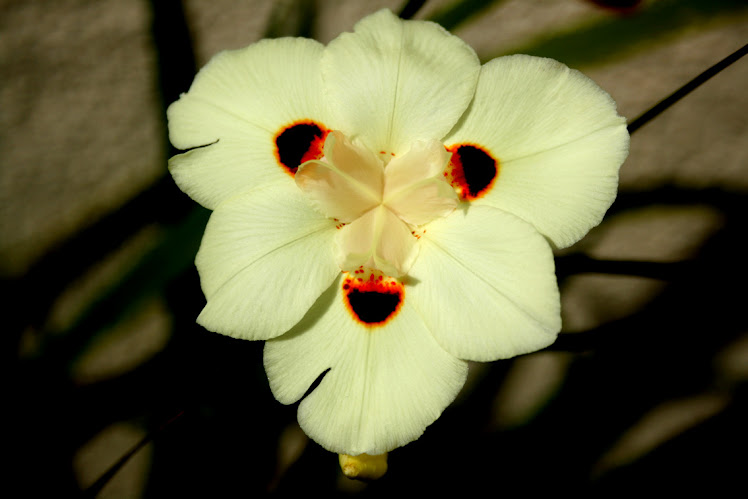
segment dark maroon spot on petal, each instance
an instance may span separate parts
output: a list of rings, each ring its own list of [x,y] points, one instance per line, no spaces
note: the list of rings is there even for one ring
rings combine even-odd
[[[458,144],[447,148],[452,154],[445,176],[460,194],[462,200],[473,200],[486,194],[494,184],[499,172],[499,161],[480,146],[469,144]]]
[[[376,326],[383,325],[396,315],[402,304],[404,294],[403,285],[391,278],[387,278],[377,271],[371,271],[368,278],[358,277],[346,277],[342,285],[345,302],[348,309],[355,320],[366,326]],[[362,275],[362,271],[357,275]]]
[[[380,323],[384,321],[395,312],[400,301],[400,295],[397,293],[385,293],[374,291],[361,291],[354,289],[348,293],[348,299],[354,312],[359,319],[367,324]]]
[[[276,157],[281,166],[290,174],[294,175],[301,164],[309,160],[322,158],[324,141],[329,131],[325,127],[312,121],[302,121],[293,123],[282,128],[275,137]]]

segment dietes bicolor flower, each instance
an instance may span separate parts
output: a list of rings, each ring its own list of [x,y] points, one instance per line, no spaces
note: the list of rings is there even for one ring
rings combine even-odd
[[[285,405],[299,401],[323,372],[321,383],[298,405],[298,420],[303,430],[326,449],[343,455],[381,454],[417,439],[454,399],[466,379],[468,361],[492,361],[535,351],[553,343],[560,329],[560,306],[552,249],[570,246],[598,224],[616,195],[619,168],[627,155],[629,136],[612,98],[584,75],[553,60],[520,55],[497,58],[481,66],[472,48],[434,23],[401,20],[385,9],[367,17],[326,46],[302,37],[264,40],[243,49],[219,53],[199,73],[189,91],[168,109],[171,142],[186,153],[171,158],[170,171],[181,189],[212,212],[196,261],[207,303],[197,319],[208,330],[247,340],[265,340],[264,364],[274,396]]]

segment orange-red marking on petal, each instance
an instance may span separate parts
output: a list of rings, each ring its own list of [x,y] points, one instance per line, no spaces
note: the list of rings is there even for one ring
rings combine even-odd
[[[323,155],[323,149],[325,140],[329,131],[325,126],[311,120],[301,120],[282,127],[275,136],[274,140],[275,146],[275,156],[280,166],[293,177],[301,164],[312,159],[320,159]]]
[[[343,297],[346,308],[354,320],[364,326],[371,327],[384,325],[394,318],[402,307],[404,296],[404,286],[394,278],[386,276],[381,272],[377,270],[360,267],[351,274],[345,274],[342,285]]]
[[[493,157],[484,147],[476,144],[456,144],[445,148],[453,154],[444,175],[458,193],[462,200],[471,201],[484,195],[492,188],[499,173],[500,166],[498,158]]]

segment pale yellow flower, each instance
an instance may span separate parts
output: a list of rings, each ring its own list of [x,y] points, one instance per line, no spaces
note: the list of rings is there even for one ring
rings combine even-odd
[[[244,49],[220,53],[198,74],[190,90],[168,109],[170,137],[177,149],[190,150],[171,159],[170,170],[181,189],[213,212],[196,261],[207,303],[197,321],[209,330],[243,339],[267,340],[263,359],[273,395],[283,404],[298,402],[322,373],[329,370],[320,383],[299,405],[298,420],[305,432],[329,451],[347,455],[382,454],[418,438],[455,397],[465,381],[468,361],[492,361],[534,351],[552,344],[560,328],[560,305],[551,247],[570,246],[598,224],[616,195],[619,168],[628,153],[628,132],[609,95],[582,74],[552,60],[520,55],[497,58],[482,66],[472,49],[437,25],[421,21],[402,21],[385,9],[359,21],[353,33],[344,33],[326,47],[312,40],[293,38],[261,41]]]

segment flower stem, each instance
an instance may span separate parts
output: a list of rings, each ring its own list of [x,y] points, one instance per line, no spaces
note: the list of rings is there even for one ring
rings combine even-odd
[[[742,47],[717,63],[700,74],[669,96],[658,103],[650,109],[631,122],[628,126],[629,133],[632,134],[637,130],[704,83],[724,69],[728,67],[745,55],[748,51],[748,43]]]

